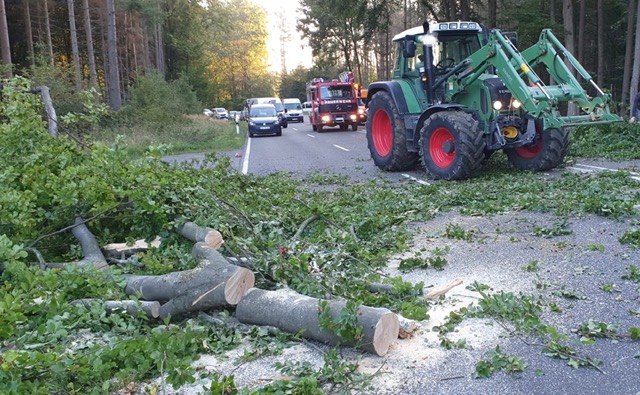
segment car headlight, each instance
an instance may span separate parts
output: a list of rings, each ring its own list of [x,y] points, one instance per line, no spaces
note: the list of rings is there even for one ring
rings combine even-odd
[[[358,114],[362,114],[360,115],[364,114],[365,110],[363,108],[359,108],[358,110]]]
[[[357,119],[357,115],[355,114],[351,114],[350,117],[351,120],[355,120]]]
[[[251,121],[249,121],[249,125],[254,126],[255,126],[255,122]]]
[[[331,120],[331,116],[327,115],[323,115],[321,118],[322,121],[325,122],[330,122]]]

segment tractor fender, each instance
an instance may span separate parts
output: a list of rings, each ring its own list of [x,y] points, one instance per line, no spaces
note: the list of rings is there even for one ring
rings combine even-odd
[[[461,110],[467,109],[465,108],[467,107],[460,104],[454,103],[442,103],[444,104],[439,104],[431,106],[424,111],[420,116],[416,124],[416,129],[415,133],[419,134],[421,128],[424,122],[432,115],[438,112],[444,111]]]
[[[399,114],[405,114],[409,112],[407,104],[401,87],[399,83],[395,81],[378,81],[380,82],[375,82],[369,85],[368,90],[366,105],[367,109],[370,100],[376,93],[380,91],[384,91],[388,92],[391,96],[395,104]]]

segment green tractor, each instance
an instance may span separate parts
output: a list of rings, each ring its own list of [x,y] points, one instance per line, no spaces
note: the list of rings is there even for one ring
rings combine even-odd
[[[621,121],[620,117],[609,111],[610,96],[602,92],[587,72],[548,29],[543,30],[537,43],[520,53],[516,48],[516,35],[488,29],[478,23],[457,21],[428,24],[404,31],[393,38],[398,48],[392,80],[375,82],[368,86],[368,118],[366,126],[368,146],[375,165],[386,171],[404,171],[413,169],[421,159],[426,170],[433,179],[459,180],[471,177],[481,166],[482,161],[498,150],[503,150],[514,167],[525,170],[542,171],[554,168],[563,162],[569,147],[568,131],[570,127],[588,124],[600,124]],[[572,72],[573,68],[596,93],[595,97],[589,97]],[[544,70],[556,85],[546,85],[534,70]],[[572,106],[578,111],[568,111]],[[574,112],[578,115],[564,115]]]

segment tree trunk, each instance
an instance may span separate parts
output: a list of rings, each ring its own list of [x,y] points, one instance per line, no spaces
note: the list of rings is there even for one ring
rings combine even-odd
[[[631,103],[633,96],[629,95],[630,90],[631,68],[633,57],[634,30],[635,20],[635,16],[636,0],[629,0],[627,12],[627,27],[625,45],[625,53],[623,75],[622,95],[621,99],[622,103],[622,115],[626,112],[627,105]]]
[[[33,35],[31,22],[30,0],[23,0],[24,7],[25,29],[29,62],[32,66],[35,65],[35,56],[33,42]]]
[[[249,291],[240,301],[236,307],[236,317],[240,322],[248,324],[274,326],[286,332],[295,334],[302,332],[301,336],[334,345],[340,344],[355,345],[366,351],[382,356],[386,354],[390,345],[398,339],[399,329],[399,321],[397,315],[386,309],[360,306],[357,315],[357,321],[362,327],[362,337],[357,344],[345,343],[340,337],[330,330],[320,327],[320,321],[319,304],[321,300],[286,290],[270,291],[254,288]],[[346,301],[329,300],[329,314],[332,321],[336,320],[346,305]]]
[[[597,17],[598,21],[597,34],[598,58],[597,65],[597,77],[596,82],[601,88],[604,84],[605,64],[605,47],[604,28],[605,18],[604,11],[603,0],[597,0]]]
[[[466,21],[470,20],[470,7],[469,0],[460,0],[460,19],[464,21]]]
[[[57,115],[54,108],[50,94],[49,88],[46,86],[33,87],[33,91],[41,94],[41,96],[47,117],[48,127],[48,131],[51,136],[57,137]]]
[[[489,28],[494,28],[496,27],[497,19],[497,0],[488,0],[487,10],[488,8],[487,24]]]
[[[48,5],[48,0],[44,0],[45,29],[46,33],[47,48],[49,56],[49,62],[51,66],[54,66],[54,56],[52,42],[50,25],[50,21]]]
[[[116,25],[115,0],[106,0],[107,10],[107,42],[109,65],[109,82],[108,86],[109,94],[109,104],[111,109],[115,111],[121,108],[122,104],[118,61],[117,46]]]
[[[586,0],[580,0],[579,16],[578,29],[577,57],[579,63],[586,67],[584,60],[585,31],[586,6]]]
[[[92,31],[91,16],[89,7],[88,0],[82,0],[83,14],[85,34],[86,35],[88,64],[89,64],[90,80],[90,86],[97,89],[97,75],[93,42]]]
[[[130,295],[137,295],[143,300],[154,301],[169,301],[160,307],[159,316],[163,318],[170,316],[174,317],[189,312],[236,305],[247,291],[255,284],[255,278],[252,271],[231,264],[217,251],[200,242],[194,245],[192,253],[195,258],[201,262],[195,269],[155,276],[151,275],[124,275],[127,282],[125,292]]]
[[[80,267],[94,266],[98,269],[102,269],[107,268],[108,264],[95,238],[86,225],[83,219],[77,216],[75,220],[75,225],[72,230],[73,235],[79,242],[83,252],[84,258],[76,263]]]
[[[157,18],[155,22],[155,34],[156,56],[156,67],[159,73],[163,76],[165,75],[165,59],[164,50],[163,35],[162,22]]]
[[[575,53],[575,36],[573,12],[573,0],[563,0],[563,21],[565,37],[565,46],[570,53]],[[578,110],[576,104],[571,101],[568,105],[567,115],[571,116],[578,115]],[[575,71],[572,65],[566,61],[565,61],[571,73],[575,76]]]
[[[149,44],[149,38],[148,29],[146,24],[143,20],[142,26],[143,24],[143,62],[145,73],[148,73],[151,69],[151,62]]]
[[[72,54],[72,59],[74,70],[75,86],[76,92],[80,92],[83,89],[81,67],[80,63],[78,46],[76,25],[75,21],[74,0],[67,0],[69,20],[70,34]]]
[[[640,0],[637,3],[636,17],[635,34],[634,59],[634,64],[632,74],[630,89],[630,104],[629,109],[630,117],[636,115],[633,114],[634,110],[632,105],[633,99],[638,91],[638,85],[640,81]]]
[[[13,74],[12,73],[12,64],[10,44],[5,4],[5,0],[0,0],[0,49],[2,61],[3,64],[8,66],[4,76],[7,78],[11,78]]]

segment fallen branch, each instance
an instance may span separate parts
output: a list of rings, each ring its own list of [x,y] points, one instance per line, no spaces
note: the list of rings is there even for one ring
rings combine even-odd
[[[303,337],[334,345],[342,344],[353,345],[361,349],[380,356],[386,354],[390,345],[398,338],[399,329],[398,316],[387,309],[364,306],[359,307],[357,313],[357,320],[362,328],[362,335],[357,344],[346,342],[333,332],[320,326],[319,307],[321,300],[293,292],[289,290],[269,291],[253,288],[242,298],[236,307],[236,317],[240,322],[248,324],[274,326],[286,332],[294,334],[299,333]],[[334,322],[346,306],[346,302],[341,300],[328,300],[329,314]]]
[[[247,269],[230,264],[219,252],[200,241],[193,246],[192,255],[201,263],[194,269],[160,275],[125,275],[126,283],[125,292],[130,295],[136,295],[143,300],[168,301],[160,307],[160,317],[175,316],[188,312],[205,310],[236,305],[247,291],[253,287],[255,280],[253,272]]]
[[[457,279],[452,282],[446,286],[438,289],[435,289],[424,295],[425,298],[434,300],[439,298],[439,297],[444,295],[453,288],[462,284],[464,283],[461,279]]]
[[[79,242],[83,252],[84,258],[76,263],[80,267],[86,267],[92,265],[98,269],[103,269],[109,266],[95,238],[86,225],[82,218],[76,216],[75,225],[72,230],[73,235]]]
[[[219,231],[211,228],[199,226],[192,222],[187,222],[182,225],[175,228],[176,232],[182,236],[194,242],[203,242],[207,245],[215,249],[219,249],[224,242],[222,235]]]
[[[133,244],[121,243],[111,243],[102,247],[102,251],[105,257],[110,258],[120,258],[120,259],[134,255],[140,252],[146,252],[150,248],[158,248],[161,243],[160,238],[156,237],[154,240],[148,243],[143,239],[136,240]]]

